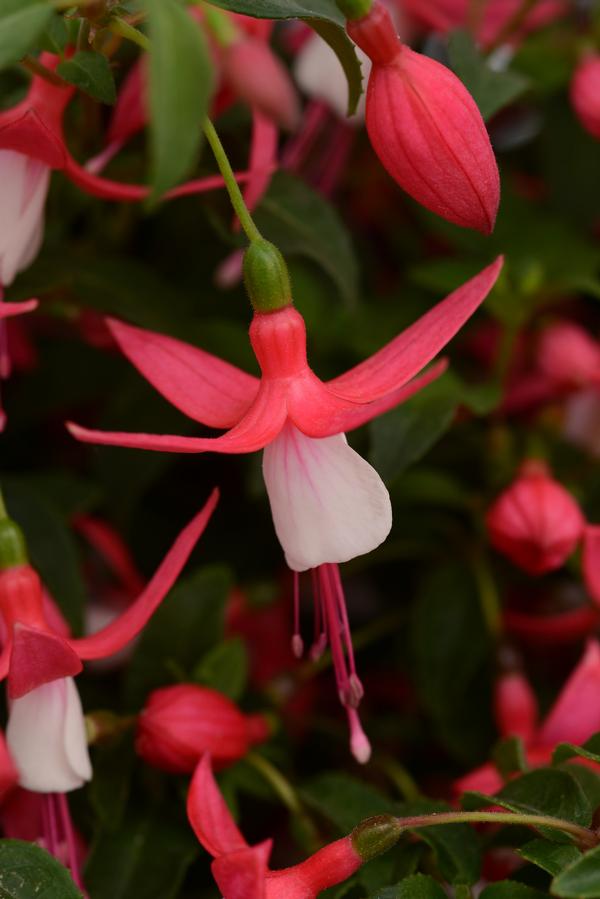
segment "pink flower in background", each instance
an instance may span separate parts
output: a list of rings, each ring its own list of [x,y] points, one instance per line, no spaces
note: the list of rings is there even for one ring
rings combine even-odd
[[[477,105],[462,83],[448,68],[432,59],[414,52],[399,39],[387,9],[377,0],[366,17],[347,24],[348,34],[374,63],[367,83],[366,124],[372,145],[387,171],[408,194],[428,209],[456,224],[489,234],[493,231],[500,198],[500,181],[496,162],[487,131]]]
[[[515,672],[501,676],[496,684],[495,713],[499,734],[505,738],[513,736],[522,737],[528,764],[532,767],[542,766],[550,763],[557,743],[566,742],[581,745],[600,730],[600,644],[595,640],[589,640],[583,656],[565,684],[545,719],[540,722],[537,699],[529,683],[523,675]],[[503,780],[493,763],[488,763],[457,781],[455,786],[458,793],[472,790],[493,794],[502,787]],[[573,759],[579,763],[591,764],[581,759]]]
[[[191,453],[201,452],[248,453],[264,449],[263,471],[276,531],[290,568],[296,572],[312,569],[316,606],[316,652],[322,651],[327,640],[331,646],[340,697],[349,714],[354,754],[364,762],[370,752],[355,711],[363,692],[356,672],[338,564],[371,551],[385,540],[391,527],[391,506],[387,489],[374,469],[348,445],[345,434],[408,399],[442,372],[444,363],[415,378],[470,317],[494,285],[502,264],[500,259],[447,298],[372,357],[338,378],[323,384],[308,366],[305,325],[301,315],[290,305],[269,313],[256,312],[250,328],[250,339],[263,375],[260,381],[212,355],[180,341],[112,320],[108,323],[123,352],[138,369],[175,406],[194,419],[215,428],[231,428],[223,436],[210,438],[100,432],[69,424],[72,435],[86,442],[152,450]],[[296,611],[295,652],[303,652]]]
[[[583,58],[575,70],[572,79],[570,93],[571,103],[576,114],[583,127],[594,137],[600,141],[600,53],[590,53]]]

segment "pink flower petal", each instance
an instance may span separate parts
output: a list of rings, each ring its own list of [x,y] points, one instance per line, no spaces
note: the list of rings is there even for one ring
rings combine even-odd
[[[583,571],[586,588],[595,602],[600,605],[600,526],[596,525],[589,525],[585,527],[584,535],[582,561]]]
[[[34,299],[27,300],[28,301],[17,303],[0,302],[0,319],[16,316],[25,313],[35,310],[38,306],[38,300]]]
[[[137,635],[146,624],[175,582],[194,547],[207,525],[218,501],[219,492],[215,489],[203,508],[181,533],[145,589],[134,603],[116,620],[94,635],[69,641],[72,647],[81,659],[96,659],[111,656],[122,648]]]
[[[248,849],[248,845],[236,825],[213,776],[209,755],[207,753],[198,764],[190,785],[187,801],[187,812],[190,823],[198,839],[204,848],[215,858]]]
[[[110,330],[123,352],[138,370],[167,400],[188,416],[211,427],[228,428],[238,423],[252,404],[258,392],[259,380],[213,355],[179,340],[126,324],[114,319],[106,319]]]
[[[551,746],[564,741],[581,745],[600,729],[600,644],[592,638],[588,643],[584,655],[564,686],[558,698],[544,722],[538,734],[537,743],[542,746]]]

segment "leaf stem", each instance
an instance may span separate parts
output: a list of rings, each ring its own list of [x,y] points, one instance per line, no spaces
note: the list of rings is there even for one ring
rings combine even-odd
[[[207,117],[204,124],[204,133],[214,155],[219,169],[223,177],[232,205],[246,235],[251,243],[262,239],[262,235],[254,222],[242,195],[224,148],[211,120]]]
[[[284,775],[265,757],[255,752],[249,752],[246,757],[246,761],[258,771],[269,784],[292,815],[299,821],[310,844],[311,851],[317,850],[319,843],[318,838],[312,821],[308,815],[296,791]]]
[[[136,44],[145,51],[149,51],[151,46],[150,41],[144,34],[124,19],[116,16],[110,19],[109,27],[112,33],[131,41]]]
[[[491,52],[504,44],[520,27],[525,21],[528,15],[540,0],[522,0],[522,3],[515,13],[506,23],[494,41],[488,47],[489,52]]]
[[[397,819],[399,823],[405,829],[417,829],[423,827],[461,823],[492,823],[526,826],[537,828],[544,827],[556,829],[573,836],[579,845],[585,849],[593,848],[600,843],[598,836],[590,830],[566,820],[549,816],[508,812],[495,812],[460,811],[456,812],[443,812]]]

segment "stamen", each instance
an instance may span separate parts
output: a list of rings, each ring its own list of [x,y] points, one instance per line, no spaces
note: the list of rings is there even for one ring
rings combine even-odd
[[[294,613],[294,631],[292,639],[292,649],[294,656],[298,659],[302,657],[304,650],[304,645],[300,630],[300,601],[299,578],[299,572],[293,571]]]
[[[356,710],[352,708],[347,709],[350,732],[350,745],[351,751],[355,759],[361,764],[366,764],[369,760],[371,756],[371,745],[362,727],[360,719]]]
[[[5,379],[9,377],[11,370],[11,363],[8,346],[8,331],[6,319],[0,319],[0,379]],[[4,288],[0,284],[0,306],[4,300]]]
[[[68,868],[70,868],[72,879],[79,888],[83,890],[83,884],[79,865],[76,839],[71,817],[67,798],[65,793],[57,794],[55,797],[58,808],[67,849]]]

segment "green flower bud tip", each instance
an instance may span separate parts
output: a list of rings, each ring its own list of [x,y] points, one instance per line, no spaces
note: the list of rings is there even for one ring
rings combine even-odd
[[[262,239],[251,243],[245,253],[243,266],[245,283],[248,294],[255,311],[262,313],[272,312],[286,307],[292,304],[290,279],[286,263],[282,255],[275,245],[266,240]]]
[[[369,818],[362,822],[352,831],[351,836],[352,845],[359,856],[366,862],[383,853],[394,846],[403,832],[403,828],[398,819],[390,815],[383,815]]]
[[[337,0],[338,7],[347,20],[352,21],[360,20],[361,19],[368,15],[373,5],[373,0]]]
[[[23,533],[17,524],[11,518],[4,517],[0,519],[0,570],[3,570],[27,564],[28,560],[26,545]]]

